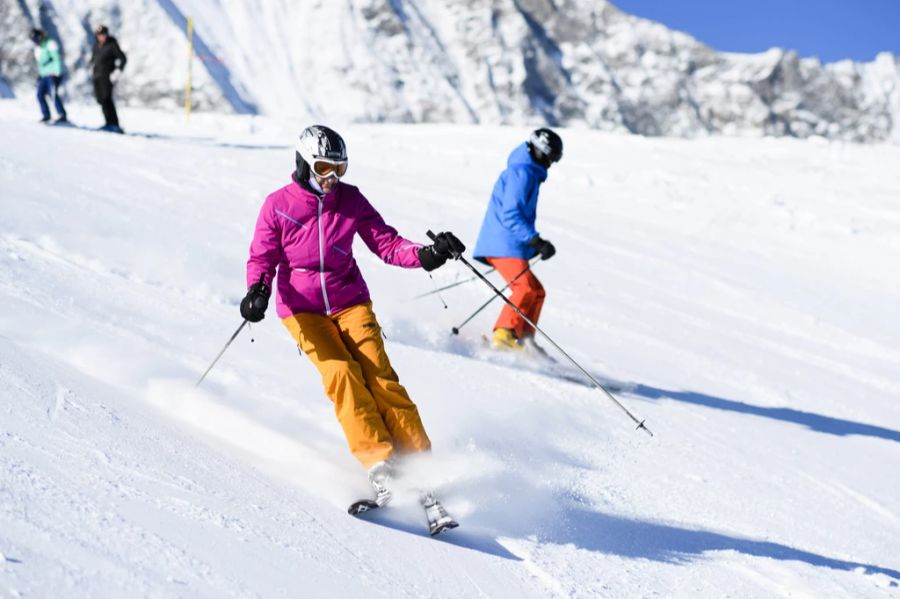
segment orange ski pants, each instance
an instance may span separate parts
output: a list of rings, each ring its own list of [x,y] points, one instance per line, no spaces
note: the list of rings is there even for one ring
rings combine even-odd
[[[533,323],[537,324],[545,298],[545,291],[542,285],[532,271],[528,269],[529,263],[526,259],[505,257],[491,257],[486,259],[508,283],[512,282],[510,286],[511,292],[510,301],[518,307]],[[494,326],[494,330],[501,328],[513,329],[519,339],[536,334],[534,328],[530,325],[505,302],[499,317]]]
[[[370,301],[331,315],[298,313],[282,320],[302,351],[308,356],[320,373],[325,392],[334,404],[335,413],[354,456],[367,468],[398,453],[410,453],[430,450],[431,445],[420,418],[418,411],[391,365],[384,347],[381,328],[378,324]]]

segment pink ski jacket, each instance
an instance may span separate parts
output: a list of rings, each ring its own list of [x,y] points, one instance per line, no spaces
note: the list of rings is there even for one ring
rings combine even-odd
[[[277,290],[276,312],[280,319],[297,313],[310,312],[329,315],[370,300],[369,291],[352,253],[353,238],[358,233],[370,250],[386,263],[406,268],[416,268],[421,266],[417,251],[422,245],[401,237],[395,229],[389,226],[356,187],[339,182],[332,191],[320,198],[293,182],[266,197],[259,214],[247,264],[247,287],[259,281],[260,275],[265,274],[264,281]],[[277,283],[272,284],[277,266]]]

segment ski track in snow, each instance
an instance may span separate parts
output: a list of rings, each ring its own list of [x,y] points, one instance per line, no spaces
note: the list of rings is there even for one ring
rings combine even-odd
[[[382,265],[360,244],[355,250],[370,285],[394,365],[422,412],[436,449],[430,461],[411,460],[394,505],[365,522],[346,516],[345,507],[368,492],[364,474],[348,453],[316,374],[272,315],[240,336],[199,389],[192,384],[238,324],[246,250],[261,200],[290,174],[293,125],[258,118],[199,116],[190,122],[151,111],[123,110],[123,123],[147,136],[117,136],[31,124],[31,106],[0,102],[0,188],[4,209],[0,215],[0,415],[0,596],[296,596],[299,591],[349,597],[897,596],[900,579],[900,481],[889,475],[900,456],[898,323],[891,316],[900,296],[900,280],[885,275],[900,257],[898,149],[764,140],[653,140],[566,130],[567,160],[554,167],[542,193],[539,225],[560,250],[553,261],[536,267],[549,292],[542,327],[600,380],[623,389],[615,395],[657,435],[645,436],[599,391],[569,379],[578,371],[494,354],[478,341],[500,310],[497,301],[454,338],[449,331],[489,296],[483,285],[471,282],[432,298],[412,296],[471,274],[453,263],[427,276]],[[474,241],[492,181],[523,131],[505,128],[353,126],[344,131],[354,159],[349,181],[359,185],[392,224],[413,240],[438,227]],[[428,539],[412,488],[433,484],[462,528]],[[95,108],[71,108],[76,123]]]

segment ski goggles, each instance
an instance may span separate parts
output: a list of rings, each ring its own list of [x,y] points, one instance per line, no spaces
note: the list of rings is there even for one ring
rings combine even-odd
[[[312,170],[317,176],[324,177],[329,177],[333,176],[340,179],[346,172],[348,167],[348,163],[346,160],[342,161],[332,161],[324,159],[315,159],[312,165]]]

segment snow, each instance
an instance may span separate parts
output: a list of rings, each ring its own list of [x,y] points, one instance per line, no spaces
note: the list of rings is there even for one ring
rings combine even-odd
[[[288,597],[301,595],[355,597],[900,596],[900,368],[900,276],[900,148],[784,139],[653,139],[582,130],[562,130],[567,152],[542,189],[538,228],[559,250],[552,260],[535,268],[549,291],[541,327],[596,377],[628,387],[616,396],[655,433],[646,436],[598,390],[566,380],[527,361],[494,355],[481,344],[499,307],[489,307],[455,337],[449,333],[491,294],[474,281],[435,296],[413,297],[472,274],[452,263],[432,274],[386,267],[360,244],[356,248],[395,367],[418,405],[435,447],[433,458],[410,463],[395,504],[365,523],[344,510],[367,491],[364,473],[349,454],[313,367],[297,351],[273,313],[240,335],[199,389],[193,384],[238,325],[247,247],[262,198],[286,181],[293,164],[293,138],[305,123],[256,116],[178,115],[124,107],[125,136],[39,125],[31,102],[0,101],[0,501],[0,596]],[[528,128],[444,125],[337,125],[350,146],[349,182],[359,185],[393,226],[423,242],[426,230],[451,230],[473,243],[493,180]],[[412,490],[432,484],[462,527],[436,540],[429,538]],[[101,124],[97,106],[73,104],[70,117],[90,127]]]

